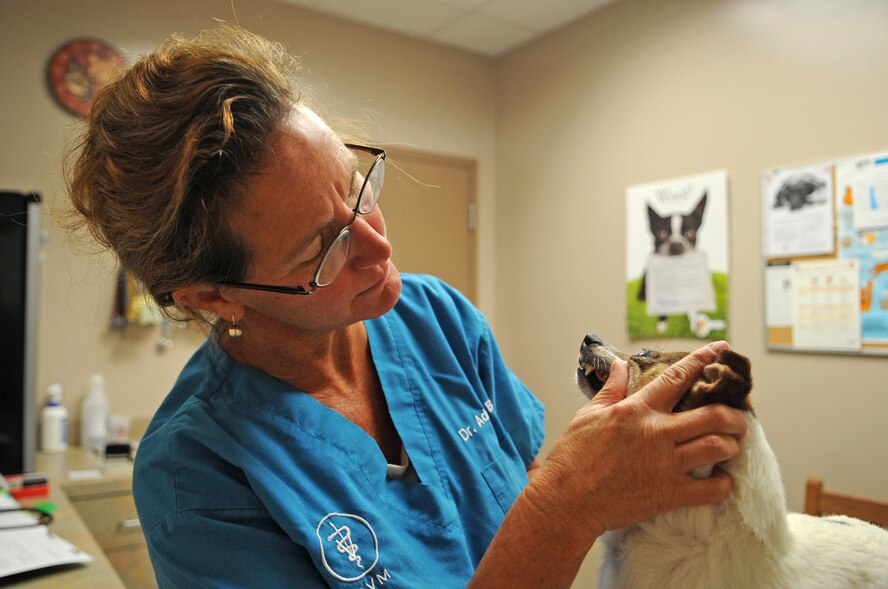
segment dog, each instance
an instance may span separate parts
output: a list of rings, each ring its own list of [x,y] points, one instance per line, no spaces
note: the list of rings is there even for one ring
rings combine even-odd
[[[775,209],[786,207],[791,211],[796,211],[806,206],[823,204],[828,201],[828,196],[824,193],[820,194],[826,186],[825,182],[810,174],[804,174],[789,178],[782,185],[776,195],[773,207]],[[815,198],[818,193],[819,197]]]
[[[607,532],[602,539],[605,551],[599,587],[605,589],[888,589],[888,530],[845,516],[816,517],[787,512],[783,485],[777,460],[765,437],[748,397],[752,384],[750,360],[730,350],[723,350],[675,407],[676,413],[713,403],[723,403],[745,412],[749,423],[737,457],[716,466],[732,475],[735,487],[729,498],[716,505],[674,510],[645,521],[633,527]],[[580,349],[577,382],[582,392],[590,399],[604,386],[614,360],[626,360],[629,371],[628,394],[633,394],[687,354],[645,350],[630,357],[592,335],[586,336]],[[708,465],[689,473],[697,478],[709,477],[716,465]]]
[[[680,214],[661,216],[648,203],[647,210],[648,214],[649,230],[654,240],[652,255],[678,256],[695,250],[698,232],[702,224],[708,195],[708,191],[704,191],[703,195],[689,214],[684,215]],[[647,301],[647,269],[643,273],[638,293],[638,301]],[[667,326],[667,317],[661,315],[658,319],[657,332],[664,333]]]

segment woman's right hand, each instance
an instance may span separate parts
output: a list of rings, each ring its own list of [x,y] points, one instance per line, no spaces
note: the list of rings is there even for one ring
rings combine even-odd
[[[592,544],[604,531],[627,527],[664,512],[683,507],[715,503],[727,497],[733,486],[729,476],[721,472],[706,480],[693,479],[687,474],[693,468],[734,458],[740,450],[736,439],[746,431],[747,423],[744,413],[721,405],[711,405],[673,415],[672,408],[725,344],[721,342],[699,349],[668,368],[663,375],[627,398],[628,372],[625,362],[614,362],[607,384],[573,418],[508,514],[469,584],[469,588],[502,589],[518,586],[552,589],[569,589]]]
[[[726,343],[717,341],[694,352],[668,368],[665,373],[634,394],[626,397],[628,373],[625,361],[614,362],[607,382],[600,392],[576,413],[525,491],[527,499],[563,522],[566,532],[568,527],[590,546],[605,531],[627,527],[654,516],[677,508],[716,503],[726,498],[732,489],[732,481],[726,473],[717,470],[710,479],[696,480],[687,474],[694,468],[731,459],[739,453],[738,438],[746,432],[747,421],[743,412],[720,405],[711,405],[681,413],[672,413],[673,407]]]

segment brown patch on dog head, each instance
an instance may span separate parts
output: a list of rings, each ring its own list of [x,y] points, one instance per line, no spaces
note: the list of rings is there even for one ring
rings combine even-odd
[[[683,358],[688,353],[680,352],[663,352],[655,350],[644,349],[640,353],[627,358],[629,374],[629,380],[626,394],[633,394],[649,383],[653,381],[671,365]]]
[[[683,397],[674,410],[675,412],[688,410],[708,404],[719,403],[754,413],[753,409],[748,397],[752,387],[751,364],[748,358],[730,350],[721,350],[718,355],[715,362],[706,366],[700,379],[695,382],[687,394]]]

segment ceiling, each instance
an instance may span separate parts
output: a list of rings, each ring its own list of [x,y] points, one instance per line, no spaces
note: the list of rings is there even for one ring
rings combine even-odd
[[[278,1],[352,21],[459,48],[488,57],[499,56],[535,38],[589,14],[618,0],[278,0]]]

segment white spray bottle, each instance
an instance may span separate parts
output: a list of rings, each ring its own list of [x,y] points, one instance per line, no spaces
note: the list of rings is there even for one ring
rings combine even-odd
[[[104,455],[106,441],[108,433],[109,411],[110,411],[109,402],[105,394],[105,380],[101,374],[95,374],[91,377],[90,386],[90,391],[87,397],[83,400],[81,408],[81,445],[84,449]]]

